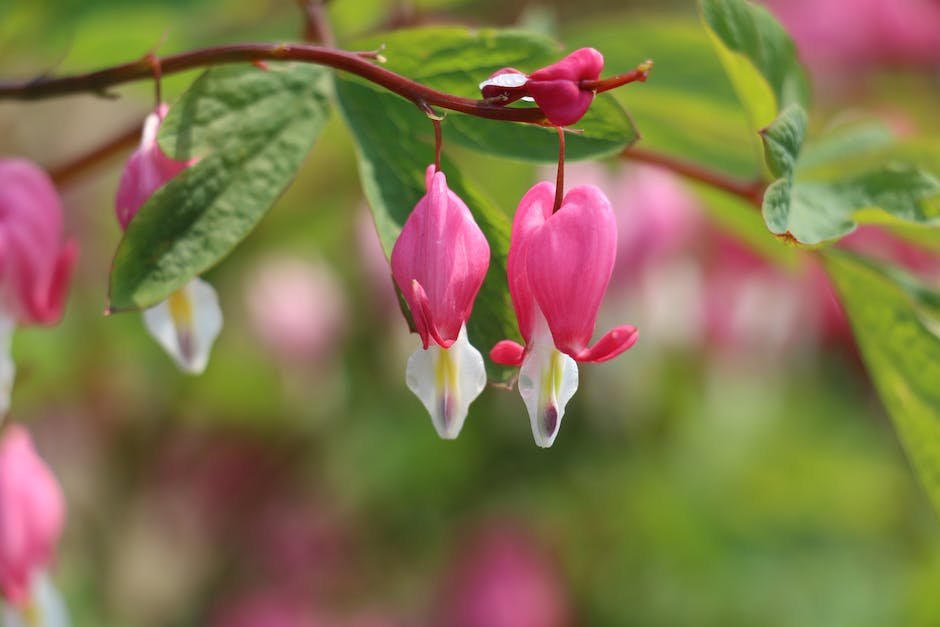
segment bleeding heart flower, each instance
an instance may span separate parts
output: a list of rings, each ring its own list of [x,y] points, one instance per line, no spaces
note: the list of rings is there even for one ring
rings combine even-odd
[[[407,386],[417,395],[428,410],[438,434],[445,439],[456,438],[466,418],[469,405],[485,388],[486,377],[482,356],[467,340],[466,324],[489,265],[489,245],[465,203],[447,187],[445,175],[431,165],[426,170],[427,193],[418,202],[404,226],[391,254],[392,275],[410,308],[422,345],[409,359],[406,374]]]
[[[542,110],[551,123],[558,126],[564,126],[576,123],[585,113],[594,99],[595,91],[581,87],[581,81],[598,79],[603,68],[604,60],[600,52],[592,48],[583,48],[575,51],[559,61],[536,71],[527,76],[512,68],[504,68],[496,72],[479,86],[484,98],[501,98],[504,105],[526,97],[531,97]]]
[[[221,329],[222,315],[215,290],[207,282],[195,278],[175,292],[165,301],[143,312],[145,325],[150,333],[184,372],[197,375],[206,369],[211,348]],[[127,162],[119,184],[116,199],[116,214],[122,228],[126,229],[139,210],[154,193],[182,171],[194,164],[195,160],[179,161],[169,158],[160,148],[156,138],[169,107],[162,103],[146,118],[140,145]]]
[[[65,506],[61,490],[53,474],[36,453],[28,431],[18,424],[7,427],[0,438],[0,593],[3,599],[0,624],[44,627],[63,626],[68,623],[64,605],[45,573],[52,560],[64,524]]]
[[[7,412],[15,370],[10,354],[11,337],[16,325],[53,324],[60,319],[78,249],[73,241],[64,242],[61,201],[48,175],[34,164],[24,159],[0,158],[0,417]]]
[[[555,186],[547,181],[533,187],[522,199],[515,215],[507,265],[509,288],[525,347],[509,340],[500,341],[489,354],[493,361],[506,365],[520,365],[519,388],[528,410],[536,443],[543,447],[552,446],[566,405],[578,387],[577,362],[602,362],[613,358],[631,347],[637,341],[638,331],[632,326],[616,326],[591,347],[598,311],[608,285],[616,257],[617,237],[616,220],[606,196],[596,187],[588,185],[575,187],[566,194],[558,211],[553,213]]]

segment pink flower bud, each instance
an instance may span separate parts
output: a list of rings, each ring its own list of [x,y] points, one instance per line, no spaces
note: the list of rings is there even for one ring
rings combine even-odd
[[[428,410],[438,434],[445,439],[456,438],[465,420],[470,403],[481,393],[487,383],[482,355],[469,343],[466,327],[475,299],[487,272],[490,253],[487,241],[464,202],[447,187],[445,176],[431,165],[426,170],[427,193],[419,201],[404,226],[391,254],[392,274],[410,308],[422,345],[409,359],[406,371],[406,383]]]
[[[168,112],[168,105],[161,103],[154,112],[148,115],[145,122],[140,144],[128,160],[120,180],[116,198],[116,214],[121,227],[125,229],[140,208],[150,197],[157,190],[182,171],[192,165],[195,161],[177,161],[164,154],[156,141],[159,129]]]
[[[4,269],[0,281],[0,303],[19,324],[53,324],[60,319],[77,253],[77,245],[72,241],[64,242],[62,208],[61,201],[48,175],[28,160],[7,158],[0,160],[0,260]]]
[[[64,524],[65,508],[62,493],[54,476],[35,451],[28,431],[20,425],[10,425],[0,437],[0,592],[13,606],[23,606],[29,599],[34,578],[50,563]]]
[[[465,203],[447,187],[445,175],[431,165],[426,170],[427,194],[420,199],[404,226],[391,255],[392,274],[410,308],[424,347],[428,348],[432,340],[443,348],[449,348],[456,340],[462,325],[469,319],[475,298],[482,284],[489,265],[489,245]]]
[[[521,333],[527,343],[531,343],[538,316],[544,316],[557,349],[578,361],[607,361],[631,347],[637,339],[636,329],[630,326],[616,327],[593,346],[589,346],[595,327],[597,314],[607,288],[615,261],[617,245],[616,220],[608,200],[599,188],[589,185],[575,187],[566,194],[559,210],[552,214],[555,188],[550,182],[536,184],[523,198],[515,216],[508,262],[509,286]]]
[[[576,186],[566,194],[558,211],[554,212],[555,185],[544,181],[533,187],[521,200],[514,219],[507,266],[509,288],[525,347],[509,340],[500,341],[489,353],[494,362],[506,365],[520,365],[519,390],[527,406],[536,443],[543,447],[551,446],[558,432],[565,407],[578,387],[577,362],[600,362],[612,359],[635,344],[639,333],[633,326],[616,326],[590,347],[598,312],[609,282],[615,261],[617,245],[616,220],[609,202],[600,189],[591,185]]]
[[[525,97],[532,97],[551,123],[558,126],[564,126],[576,123],[585,113],[593,101],[595,91],[581,87],[581,81],[598,79],[603,68],[604,60],[600,52],[592,48],[583,48],[577,50],[555,63],[535,71],[527,77],[514,68],[504,68],[496,72],[480,85],[484,98],[504,97],[503,105]]]

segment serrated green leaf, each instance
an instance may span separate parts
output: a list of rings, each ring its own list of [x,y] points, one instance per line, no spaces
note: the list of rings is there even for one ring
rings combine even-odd
[[[940,384],[940,317],[937,305],[940,295],[907,278],[899,282],[893,274],[844,252],[830,250],[826,252],[827,270],[835,282],[851,322],[867,368],[900,435],[901,441],[936,509],[940,512]]]
[[[273,65],[269,72],[247,65],[216,67],[203,74],[172,109],[161,130],[159,141],[166,152],[178,159],[201,157],[200,161],[155,192],[131,222],[116,252],[110,279],[110,308],[115,311],[148,307],[158,303],[199,273],[204,272],[228,254],[253,228],[289,184],[325,122],[328,114],[326,71],[307,64]]]
[[[794,104],[806,110],[809,104],[809,89],[805,73],[797,58],[794,44],[788,34],[766,9],[744,0],[700,0],[703,20],[712,38],[731,81],[750,118],[753,130],[760,130],[770,125],[781,111]]]
[[[940,181],[919,169],[905,165],[888,165],[881,168],[835,181],[819,181],[799,178],[799,171],[792,184],[786,179],[777,180],[765,193],[763,211],[768,228],[776,234],[788,233],[802,243],[813,245],[838,238],[852,231],[858,223],[888,223],[900,221],[925,225],[940,225]]]
[[[370,49],[384,45],[385,67],[438,90],[473,98],[480,98],[479,84],[495,71],[509,65],[527,73],[556,60],[562,55],[559,46],[549,38],[533,33],[508,30],[470,30],[459,28],[424,28],[395,32],[355,42],[353,46],[358,49]],[[558,141],[555,129],[530,125],[489,120],[447,111],[444,126],[444,140],[486,153],[519,160],[550,163],[557,160]],[[632,121],[618,102],[610,94],[600,94],[586,115],[573,127],[580,132],[566,136],[566,155],[569,160],[595,158],[620,152],[639,137]],[[379,93],[380,88],[368,85]]]
[[[429,120],[414,105],[394,95],[376,92],[359,81],[336,76],[336,92],[340,107],[356,140],[360,176],[383,247],[389,256],[404,223],[417,202],[425,193],[424,173],[434,156]],[[451,189],[466,202],[491,246],[491,259],[488,273],[476,301],[468,329],[470,342],[485,354],[498,341],[508,338],[519,339],[506,280],[506,265],[511,225],[508,216],[494,205],[447,160],[441,165]],[[492,381],[507,381],[513,371],[487,361],[487,372]]]
[[[792,105],[780,113],[770,126],[762,130],[760,134],[764,149],[765,160],[772,174],[778,178],[791,176],[795,168],[805,137],[808,120],[806,113],[802,108],[796,105]]]

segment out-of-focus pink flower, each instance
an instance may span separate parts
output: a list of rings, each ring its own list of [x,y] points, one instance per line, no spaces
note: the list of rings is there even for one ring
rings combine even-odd
[[[940,284],[940,252],[930,250],[895,235],[885,228],[875,225],[860,225],[850,234],[838,242],[839,247],[898,266],[929,283]]]
[[[144,311],[143,316],[148,331],[170,356],[181,370],[190,374],[201,374],[207,366],[211,348],[221,329],[222,315],[215,290],[203,280],[194,278],[164,301]],[[176,161],[164,154],[157,141],[159,129],[168,112],[168,105],[161,103],[145,120],[141,141],[138,148],[129,159],[122,174],[116,196],[116,215],[122,228],[126,229],[139,210],[153,194],[181,172],[192,165],[196,160]]]
[[[570,601],[562,575],[558,566],[529,535],[508,527],[495,527],[482,530],[465,542],[446,576],[435,605],[433,624],[451,627],[564,627],[572,624]]]
[[[344,295],[331,268],[320,262],[314,263],[298,258],[283,257],[262,261],[253,271],[246,284],[245,301],[252,329],[269,352],[285,363],[317,362],[329,356],[341,336],[345,326],[346,310]]]
[[[444,174],[431,165],[426,170],[427,193],[419,201],[406,222],[393,249],[391,257],[392,275],[408,304],[423,345],[409,359],[406,376],[407,385],[421,400],[431,415],[434,426],[441,438],[450,439],[457,437],[466,417],[469,405],[485,387],[486,377],[482,356],[467,340],[466,324],[489,265],[490,252],[488,243],[465,203],[448,188]]]
[[[301,593],[279,589],[272,589],[268,591],[250,591],[239,597],[227,600],[216,610],[210,623],[214,627],[331,627],[327,624],[317,619],[309,603]]]
[[[50,470],[37,454],[28,431],[20,425],[7,426],[0,436],[0,593],[13,608],[24,611],[32,607],[35,611],[44,612],[44,607],[34,607],[38,600],[36,586],[53,559],[55,549],[63,528],[65,516],[64,500],[58,483]]]
[[[519,388],[528,409],[536,443],[543,447],[550,447],[558,433],[565,406],[577,389],[578,377],[576,362],[601,362],[611,359],[633,346],[639,335],[634,327],[626,325],[616,327],[591,346],[597,315],[614,267],[617,244],[616,222],[609,201],[599,188],[585,185],[573,188],[566,194],[558,211],[553,213],[555,186],[547,181],[533,187],[521,200],[514,219],[507,267],[509,288],[525,347],[509,340],[500,341],[490,352],[492,361],[507,365],[520,365]]]
[[[582,88],[581,80],[598,80],[605,61],[600,52],[592,48],[582,48],[575,51],[553,64],[535,71],[527,76],[512,68],[504,68],[496,72],[480,85],[481,92],[484,98],[502,98],[501,104],[507,104],[525,97],[532,98],[552,124],[559,126],[574,124],[584,115],[592,103],[595,94],[593,90]]]
[[[15,158],[1,158],[0,163],[0,241],[2,245],[0,256],[3,268],[0,272],[0,306],[3,316],[11,319],[11,324],[53,324],[60,319],[77,253],[77,245],[71,241],[65,243],[63,233],[63,214],[61,202],[52,182],[46,173],[29,161]]]
[[[794,38],[800,52],[812,67],[831,71],[862,66],[885,65],[940,65],[940,4],[934,0],[828,0],[821,2],[814,0],[765,0],[765,4],[777,15]]]

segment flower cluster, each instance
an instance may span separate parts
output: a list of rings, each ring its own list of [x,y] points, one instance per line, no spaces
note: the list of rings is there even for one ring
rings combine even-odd
[[[145,327],[184,372],[198,374],[204,371],[207,365],[211,348],[221,329],[222,315],[215,290],[207,282],[196,277],[161,303],[143,312]],[[146,117],[140,144],[128,161],[122,174],[116,196],[116,214],[122,229],[126,229],[140,209],[154,193],[187,168],[193,165],[193,161],[180,161],[169,158],[160,148],[157,139],[159,129],[168,112],[168,105],[161,103]]]
[[[508,339],[497,343],[490,352],[490,358],[499,365],[520,366],[519,389],[529,413],[534,439],[541,448],[553,445],[565,408],[578,386],[577,362],[605,362],[630,348],[638,338],[637,329],[626,325],[614,328],[592,345],[597,315],[611,276],[617,249],[617,224],[609,201],[599,188],[588,185],[573,188],[562,198],[552,183],[544,182],[536,184],[522,199],[515,214],[507,263],[509,288],[524,346]],[[482,356],[468,341],[466,325],[489,265],[489,246],[467,207],[446,185],[446,177],[432,165],[427,168],[427,192],[408,218],[391,254],[392,274],[409,307],[423,345],[408,360],[406,385],[422,400],[441,438],[455,439],[465,421],[470,403],[481,393],[487,380]],[[506,104],[527,96],[533,98],[554,125],[573,124],[585,114],[595,93],[582,87],[581,81],[598,79],[604,60],[596,50],[585,48],[527,76],[509,67],[498,71],[480,86],[484,97]]]

